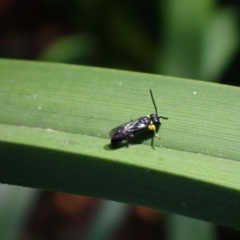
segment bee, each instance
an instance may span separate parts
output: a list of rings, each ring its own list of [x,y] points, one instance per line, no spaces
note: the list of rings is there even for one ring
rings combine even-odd
[[[141,143],[145,140],[151,139],[151,145],[153,149],[154,147],[153,145],[154,141],[154,137],[156,137],[160,140],[160,136],[157,134],[161,125],[160,118],[164,119],[168,119],[167,117],[159,116],[158,117],[158,113],[155,101],[153,97],[153,94],[151,89],[150,88],[150,93],[153,104],[155,108],[155,115],[154,113],[149,115],[144,116],[118,126],[110,131],[109,135],[111,139],[111,146],[113,147],[117,147],[122,141],[126,140],[129,142]]]

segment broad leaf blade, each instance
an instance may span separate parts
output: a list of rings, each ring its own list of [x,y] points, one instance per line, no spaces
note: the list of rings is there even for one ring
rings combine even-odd
[[[240,111],[240,92],[239,88],[146,74],[59,64],[1,60],[0,65],[0,82],[1,86],[0,97],[0,133],[0,151],[2,157],[0,161],[0,181],[4,183],[76,193],[148,206],[231,226],[239,227],[239,208],[238,203],[240,198],[239,155],[240,131],[239,123]],[[115,150],[109,148],[108,132],[114,127],[131,119],[155,112],[149,93],[151,87],[160,114],[170,119],[164,120],[159,133],[163,140],[155,139],[155,151],[149,146],[150,141],[140,145],[133,145]]]

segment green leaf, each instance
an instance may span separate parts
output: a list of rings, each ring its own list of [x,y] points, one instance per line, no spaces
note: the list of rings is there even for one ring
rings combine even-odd
[[[70,63],[75,61],[77,60],[81,60],[86,59],[93,54],[94,50],[97,48],[93,38],[89,35],[85,34],[80,35],[78,34],[74,34],[58,39],[53,43],[44,51],[42,52],[38,58],[40,60],[60,62],[66,62]]]
[[[201,60],[199,65],[200,71],[199,77],[202,79],[207,80],[217,81],[223,73],[238,51],[239,47],[239,40],[238,27],[236,19],[236,14],[235,9],[225,8],[215,12],[212,17],[203,34],[202,46],[201,53]]]
[[[11,184],[80,194],[146,206],[239,228],[240,172],[239,152],[240,140],[240,88],[204,82],[146,74],[71,65],[7,60],[0,60],[0,67],[0,182]],[[150,146],[150,141],[113,150],[109,146],[108,132],[116,126],[135,118],[155,112],[149,93],[150,88],[153,92],[159,114],[170,119],[163,120],[159,134],[163,140],[154,139],[155,151]]]
[[[0,217],[1,215],[0,222],[0,239],[3,240],[15,239],[19,239],[19,232],[25,227],[30,216],[29,216],[34,204],[33,204],[38,196],[37,191],[29,188],[13,186],[9,186],[2,184],[0,186],[1,197],[0,200]]]
[[[217,82],[237,53],[239,48],[239,39],[236,9],[223,7],[217,7],[215,0],[199,0],[190,2],[187,0],[180,1],[176,0],[164,1],[162,14],[164,18],[163,39],[163,44],[159,53],[157,71],[162,74],[170,74],[173,76],[190,77],[196,79],[201,79],[207,81]]]

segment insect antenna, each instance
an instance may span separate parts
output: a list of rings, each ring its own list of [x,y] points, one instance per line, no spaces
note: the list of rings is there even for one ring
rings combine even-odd
[[[155,108],[156,114],[158,117],[158,114],[156,105],[155,101],[153,97],[152,91],[150,88],[150,92],[152,100],[153,103]],[[162,118],[165,119],[169,119],[167,117],[159,116],[158,119]]]
[[[156,115],[158,115],[157,108],[153,97],[152,90],[150,88],[150,92],[152,100],[152,101],[154,105],[156,113]]]
[[[160,116],[157,118],[161,119],[159,118],[168,119],[167,117],[166,117]]]

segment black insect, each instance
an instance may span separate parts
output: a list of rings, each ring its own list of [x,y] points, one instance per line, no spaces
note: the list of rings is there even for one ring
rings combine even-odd
[[[153,146],[154,137],[160,138],[157,134],[161,125],[160,118],[167,119],[169,118],[167,118],[162,116],[158,116],[157,108],[153,97],[152,91],[150,89],[150,93],[155,109],[156,113],[138,118],[139,119],[132,120],[129,122],[116,127],[116,128],[112,129],[109,134],[111,139],[111,143],[112,147],[115,147],[119,145],[122,141],[126,140],[130,142],[140,143],[151,138],[152,139],[151,144],[152,148]]]

